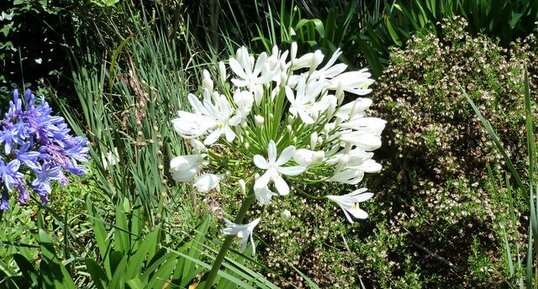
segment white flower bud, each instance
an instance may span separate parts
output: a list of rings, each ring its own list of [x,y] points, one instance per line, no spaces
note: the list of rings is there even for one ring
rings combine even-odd
[[[249,142],[245,142],[245,146],[244,144],[245,148],[246,149],[248,150],[250,147],[250,143]]]
[[[246,195],[246,183],[244,179],[240,179],[238,182],[241,194]]]
[[[292,130],[293,132],[293,130],[292,126],[288,124],[286,127],[287,130],[291,132]]]
[[[287,121],[288,124],[292,124],[295,118],[294,116],[290,114],[289,116],[288,114]]]
[[[338,106],[342,104],[345,95],[343,90],[343,86],[342,82],[338,82],[338,83],[335,96],[336,96],[337,100]]]
[[[220,61],[219,64],[219,73],[220,81],[223,83],[225,83],[227,78],[226,70],[224,62]]]
[[[202,88],[205,90],[209,91],[213,91],[213,82],[209,73],[206,69],[204,69],[202,75],[203,73],[202,80]]]
[[[282,211],[281,214],[281,218],[285,220],[287,220],[291,218],[291,212],[288,210],[286,209]]]
[[[264,123],[264,117],[260,115],[255,115],[254,117],[256,126],[261,127]]]
[[[256,106],[259,106],[262,100],[264,92],[263,90],[263,86],[259,85],[256,85],[255,87],[254,85],[253,92]]]
[[[314,71],[323,60],[324,56],[322,52],[320,50],[316,50],[311,60],[310,67],[310,74]]]
[[[277,46],[275,44],[272,48],[272,52],[271,52],[273,56],[277,56],[279,54],[279,50]]]
[[[318,141],[318,136],[317,132],[313,132],[310,137],[310,149],[313,150],[314,150]]]
[[[296,59],[297,51],[297,44],[298,43],[294,42],[291,44],[290,53],[290,61],[292,61]]]

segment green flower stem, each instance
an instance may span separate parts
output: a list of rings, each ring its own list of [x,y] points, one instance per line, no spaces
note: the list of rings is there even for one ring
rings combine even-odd
[[[229,248],[236,237],[232,235],[228,235],[225,239],[224,243],[222,245],[209,273],[205,284],[204,289],[210,289],[214,282],[218,272]],[[235,219],[233,223],[241,224],[246,214],[255,200],[253,193],[244,199]]]

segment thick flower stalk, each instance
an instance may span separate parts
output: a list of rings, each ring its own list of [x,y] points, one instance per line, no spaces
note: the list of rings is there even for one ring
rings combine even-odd
[[[199,95],[189,94],[190,111],[179,111],[177,117],[172,121],[174,128],[186,141],[190,148],[189,154],[177,157],[170,162],[171,175],[176,181],[190,183],[194,189],[202,193],[218,188],[218,182],[236,183],[249,201],[255,200],[261,206],[270,205],[273,197],[294,193],[294,185],[324,182],[334,182],[355,185],[361,181],[365,173],[374,173],[381,170],[381,166],[373,159],[373,151],[381,146],[381,134],[385,124],[385,120],[367,116],[367,110],[373,101],[363,96],[370,92],[369,85],[373,82],[367,70],[348,71],[345,64],[337,63],[341,53],[338,49],[327,59],[320,50],[296,58],[296,45],[292,44],[290,51],[281,51],[275,47],[271,53],[262,53],[256,57],[248,53],[247,48],[241,47],[228,61],[228,67],[222,61],[218,67],[218,78],[213,79],[208,71],[204,71]],[[325,197],[342,207],[347,218],[351,223],[353,218],[366,218],[367,214],[357,205],[373,196],[363,189],[344,196],[314,196],[319,199]],[[244,212],[235,218],[235,223],[226,220],[225,235],[235,234],[243,248],[252,235],[256,225],[263,222],[263,216],[243,225]],[[344,103],[346,93],[351,101]]]
[[[9,207],[9,193],[17,192],[19,203],[24,204],[30,196],[30,191],[35,192],[43,203],[48,203],[48,197],[51,192],[51,183],[55,181],[63,185],[69,184],[65,172],[81,175],[85,173],[85,167],[80,163],[87,162],[89,149],[87,139],[70,135],[70,130],[62,117],[52,115],[52,111],[48,104],[43,98],[37,104],[35,97],[28,88],[22,100],[17,90],[13,91],[13,98],[4,119],[0,121],[0,143],[4,147],[0,152],[0,164],[1,190],[0,211],[6,211]]]

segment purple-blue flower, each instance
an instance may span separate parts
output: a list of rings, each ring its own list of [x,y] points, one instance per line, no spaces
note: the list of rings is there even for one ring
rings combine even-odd
[[[40,103],[36,103],[36,98],[28,88],[22,101],[18,91],[13,91],[13,98],[3,120],[0,120],[0,145],[4,146],[0,151],[0,212],[9,209],[9,194],[15,188],[18,193],[19,203],[24,204],[30,196],[29,188],[35,192],[44,203],[48,202],[48,195],[52,192],[51,184],[54,180],[62,185],[67,185],[68,180],[64,173],[66,171],[78,175],[85,174],[85,168],[81,163],[88,161],[89,148],[87,138],[69,135],[71,131],[62,117],[52,115],[52,109],[42,96]]]

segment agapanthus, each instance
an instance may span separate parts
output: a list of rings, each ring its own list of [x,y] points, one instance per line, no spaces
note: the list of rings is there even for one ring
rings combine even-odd
[[[27,89],[22,100],[17,89],[13,93],[13,98],[3,120],[0,121],[0,144],[4,147],[0,151],[0,175],[2,183],[0,205],[0,210],[5,211],[9,208],[9,194],[14,191],[18,193],[19,203],[25,204],[30,196],[30,191],[35,192],[42,202],[47,203],[48,197],[52,190],[51,183],[55,181],[65,186],[68,182],[65,172],[81,175],[85,173],[84,163],[88,161],[89,148],[87,138],[72,135],[69,128],[62,117],[52,115],[52,110],[43,97],[38,103],[32,91]]]
[[[385,124],[385,120],[367,116],[367,110],[373,101],[363,96],[370,92],[369,85],[373,82],[367,70],[347,71],[347,65],[337,62],[342,51],[336,50],[328,59],[320,50],[297,57],[296,45],[292,44],[290,51],[282,51],[275,47],[271,53],[261,53],[257,57],[249,53],[247,48],[241,47],[228,62],[228,70],[223,62],[219,62],[217,81],[212,80],[209,71],[204,71],[199,96],[188,94],[189,111],[179,111],[177,117],[172,122],[176,131],[190,143],[191,154],[177,157],[171,161],[170,168],[175,180],[192,184],[193,188],[204,194],[218,186],[218,182],[223,180],[232,185],[237,181],[243,192],[247,186],[246,200],[250,198],[262,206],[270,205],[274,196],[283,196],[293,193],[295,185],[325,182],[333,182],[356,185],[362,180],[365,173],[374,173],[380,171],[382,166],[374,160],[372,151],[381,146],[381,134]],[[353,222],[351,216],[361,219],[367,216],[366,212],[358,208],[358,203],[369,199],[373,195],[361,189],[344,196],[314,196],[318,198],[325,197],[341,206],[348,221]],[[243,248],[248,237],[252,237],[254,226],[227,223],[226,234],[238,234]],[[346,95],[352,99],[346,102]]]

